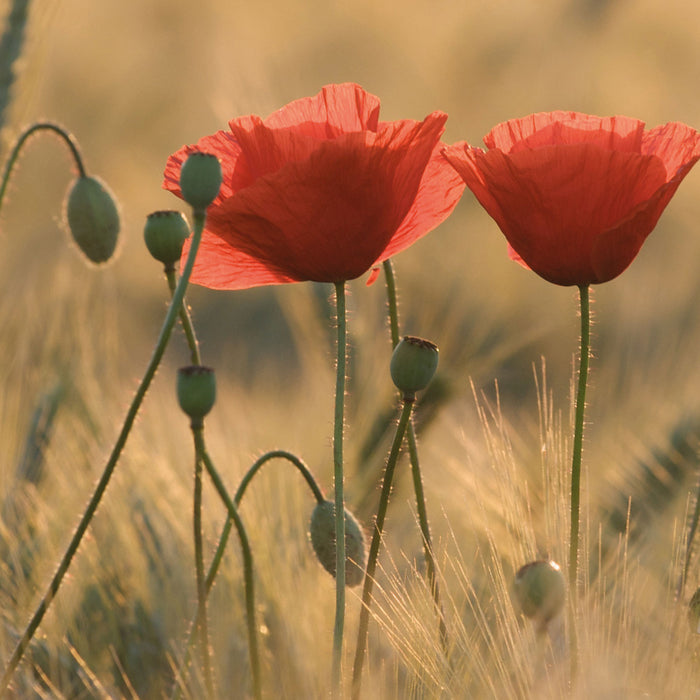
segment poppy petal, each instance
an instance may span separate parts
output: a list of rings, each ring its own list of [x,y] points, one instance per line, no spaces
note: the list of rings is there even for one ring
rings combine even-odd
[[[596,235],[620,224],[639,206],[643,206],[666,182],[666,170],[660,158],[627,152],[605,150],[587,143],[575,145],[548,147],[505,155],[499,150],[484,152],[474,148],[465,163],[452,152],[453,163],[482,204],[496,221],[512,247],[529,267],[548,280],[561,284],[572,284],[572,279],[590,276],[593,241]]]
[[[199,284],[209,288],[222,290],[243,289],[261,285],[280,284],[299,281],[289,276],[285,271],[277,269],[228,245],[223,239],[204,230],[190,281],[195,284]],[[183,256],[188,255],[191,239],[187,239],[183,251]]]
[[[412,205],[395,234],[382,254],[379,262],[386,260],[410,245],[428,232],[434,229],[448,217],[454,209],[462,196],[465,186],[464,180],[460,176],[442,155],[444,144],[438,143],[435,147],[425,170]]]
[[[547,113],[537,113],[525,118],[511,120],[498,125],[483,139],[489,149],[498,149],[505,153],[512,153],[522,150],[539,148],[554,145],[560,146],[581,143],[591,143],[607,149],[639,152],[644,132],[644,123],[638,120],[620,116],[606,117],[597,117],[576,112],[555,111]]]
[[[357,131],[377,131],[380,103],[377,97],[363,90],[360,86],[353,83],[326,85],[316,96],[303,98],[291,102],[265,119],[264,123],[267,128],[276,129],[293,127],[301,134],[323,140],[335,138],[341,134]]]
[[[285,269],[293,278],[329,282],[352,279],[362,274],[375,263],[410,208],[418,190],[422,174],[443,129],[445,114],[435,113],[422,122],[403,121],[382,124],[377,135],[369,132],[346,135],[334,141],[322,142],[306,161],[289,163],[277,172],[260,178],[219,207],[210,209],[207,229],[228,241],[232,246],[276,269]]]

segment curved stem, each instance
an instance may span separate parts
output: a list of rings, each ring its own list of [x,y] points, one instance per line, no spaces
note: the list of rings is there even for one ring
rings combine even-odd
[[[345,519],[343,453],[344,409],[346,370],[346,313],[345,282],[335,283],[337,318],[337,351],[333,449],[334,465],[336,566],[336,605],[333,642],[332,689],[338,698],[342,695],[341,685],[342,681],[342,655],[345,608]]]
[[[36,132],[43,130],[51,131],[55,133],[67,144],[77,168],[80,177],[84,177],[86,174],[84,163],[77,144],[73,137],[65,130],[61,127],[55,124],[48,122],[38,122],[27,128],[19,137],[8,158],[0,185],[0,209],[1,209],[11,173],[17,161],[20,152],[24,144],[29,137]]]
[[[353,667],[352,698],[359,698],[362,670],[367,643],[369,619],[372,591],[384,524],[392,486],[393,478],[401,447],[410,419],[413,401],[404,396],[402,411],[387,462],[368,559],[364,581],[357,644]]]
[[[19,640],[0,680],[0,697],[5,693],[12,675],[56,594],[107,487],[127,439],[139,409],[162,358],[179,311],[192,270],[204,226],[205,212],[195,210],[193,239],[186,263],[169,307],[148,366],[126,415],[122,428],[106,465],[63,557],[41,601],[22,636]]]
[[[285,459],[293,464],[304,477],[318,503],[325,500],[322,492],[311,472],[302,460],[292,453],[282,450],[273,450],[261,456],[248,470],[237,490],[233,501],[229,498],[222,481],[206,451],[204,453],[205,465],[219,494],[229,510],[229,515],[222,530],[217,547],[205,579],[206,595],[210,592],[221,564],[232,526],[236,525],[243,550],[243,556],[249,643],[251,650],[251,667],[255,669],[253,675],[254,688],[260,687],[257,643],[253,596],[252,557],[246,534],[237,509],[249,484],[263,465],[275,458]],[[189,652],[196,624],[196,617],[191,625],[182,667],[187,667],[189,663]],[[179,685],[174,689],[173,698],[180,698]]]
[[[196,581],[198,606],[195,626],[199,634],[199,638],[201,661],[204,674],[208,697],[213,700],[214,696],[214,688],[209,647],[209,641],[204,570],[202,526],[202,465],[205,446],[203,435],[203,427],[201,421],[197,423],[193,422],[191,426],[195,445],[195,460],[193,502],[193,521]]]
[[[256,629],[253,566],[252,553],[246,531],[237,510],[226,489],[206,450],[204,450],[202,456],[204,464],[220,497],[227,508],[230,520],[235,524],[241,545],[243,560],[249,653],[250,657],[253,694],[256,700],[262,699],[260,664]]]
[[[303,461],[292,453],[284,450],[273,450],[266,453],[257,459],[249,469],[242,480],[236,493],[234,500],[237,506],[241,501],[248,486],[261,467],[269,461],[276,458],[281,458],[287,460],[297,468],[305,479],[318,503],[324,502],[324,495],[309,468]]]
[[[292,453],[282,450],[273,450],[261,456],[249,469],[242,480],[234,497],[234,504],[238,507],[248,486],[261,467],[269,461],[275,458],[285,459],[294,465],[300,472],[305,479],[318,503],[324,502],[324,496],[313,475],[304,462]],[[211,590],[221,562],[232,524],[230,517],[226,522],[220,536],[218,545],[210,566],[206,579],[207,593]]]
[[[572,596],[576,594],[578,566],[579,522],[580,500],[580,487],[584,420],[586,389],[589,364],[590,342],[590,314],[589,291],[588,285],[579,286],[580,299],[581,334],[580,341],[580,362],[575,411],[575,426],[572,459],[571,484],[571,512],[569,566],[569,580]]]

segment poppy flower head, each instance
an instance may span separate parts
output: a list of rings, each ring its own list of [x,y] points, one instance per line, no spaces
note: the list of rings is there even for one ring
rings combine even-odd
[[[609,281],[625,270],[637,254],[682,180],[700,157],[700,133],[683,124],[673,122],[647,131],[643,122],[621,116],[599,117],[573,112],[558,111],[537,114],[499,124],[485,137],[486,151],[461,143],[445,148],[443,153],[507,237],[511,257],[549,281],[561,285],[584,285]]]
[[[409,120],[379,122],[379,100],[355,84],[327,85],[317,96],[293,101],[265,119],[253,115],[232,120],[227,130],[202,138],[196,145],[183,147],[169,158],[165,171],[164,187],[179,196],[178,173],[188,153],[196,149],[216,154],[221,159],[224,181],[219,195],[208,209],[205,229],[191,281],[211,288],[234,289],[299,281],[337,282],[356,278],[380,262],[407,247],[447,218],[459,199],[465,184],[442,157],[440,139],[447,116],[436,111],[420,122]]]

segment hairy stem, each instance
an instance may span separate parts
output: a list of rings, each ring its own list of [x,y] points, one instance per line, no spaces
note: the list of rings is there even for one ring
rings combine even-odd
[[[403,441],[410,419],[413,401],[404,398],[403,407],[386,466],[367,564],[364,581],[357,644],[353,667],[352,696],[355,699],[359,698],[362,670],[367,643],[370,607],[372,598],[372,591],[385,519],[388,507],[392,486],[394,474]]]
[[[186,263],[169,307],[148,366],[126,415],[123,425],[103,472],[54,575],[36,610],[17,644],[0,680],[0,697],[4,693],[16,668],[57,592],[108,485],[141,405],[163,356],[183,300],[201,238],[205,220],[205,211],[194,211],[193,239]]]
[[[345,606],[345,518],[343,453],[344,413],[346,370],[346,293],[344,281],[335,284],[337,325],[337,351],[333,449],[334,467],[336,569],[336,602],[333,644],[332,673],[332,688],[337,697],[342,696],[342,660]]]

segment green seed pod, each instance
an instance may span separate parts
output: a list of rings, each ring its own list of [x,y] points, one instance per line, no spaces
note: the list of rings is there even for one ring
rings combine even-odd
[[[693,595],[688,605],[688,621],[691,631],[696,634],[700,634],[700,588],[698,588]]]
[[[558,564],[550,560],[539,560],[527,564],[517,571],[514,584],[515,596],[523,614],[527,617],[535,619],[542,624],[546,623],[560,612],[565,602],[566,588],[565,580]]]
[[[336,569],[335,522],[335,504],[331,501],[326,500],[317,504],[312,514],[310,524],[310,536],[312,545],[319,561],[330,574],[335,577]],[[359,585],[363,580],[367,554],[364,534],[360,525],[352,513],[345,509],[345,520],[346,565],[345,572],[346,585],[351,587]]]
[[[65,212],[70,232],[75,242],[89,260],[95,263],[103,263],[111,258],[116,248],[120,226],[118,210],[113,197],[105,185],[95,178],[88,176],[80,176],[74,182],[66,198]]]
[[[222,181],[222,171],[219,159],[214,155],[198,151],[191,153],[181,167],[180,176],[180,186],[183,199],[195,209],[203,211],[211,204],[218,194]]]
[[[184,242],[190,236],[190,228],[184,215],[177,211],[157,211],[148,215],[144,229],[144,239],[147,247],[152,257],[170,267],[180,259]]]
[[[426,388],[435,374],[438,364],[439,355],[438,346],[427,340],[406,335],[396,346],[391,359],[390,368],[392,379],[397,388],[408,398],[413,398],[416,392]]]
[[[194,424],[201,424],[203,418],[210,411],[214,404],[216,396],[216,387],[214,369],[197,365],[179,368],[177,380],[177,392],[179,403],[182,409],[191,419]]]

